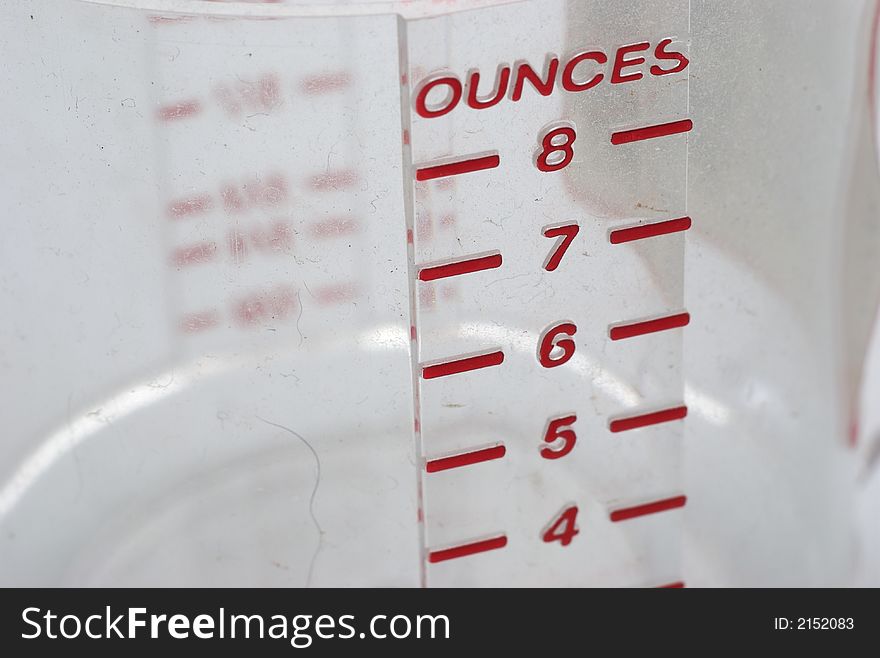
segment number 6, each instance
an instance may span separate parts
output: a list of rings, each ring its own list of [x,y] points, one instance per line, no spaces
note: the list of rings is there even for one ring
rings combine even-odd
[[[562,322],[562,323],[548,327],[541,336],[538,348],[538,361],[543,367],[550,368],[562,365],[572,358],[577,346],[572,338],[577,330],[576,325],[570,322]],[[565,338],[556,339],[560,336]]]

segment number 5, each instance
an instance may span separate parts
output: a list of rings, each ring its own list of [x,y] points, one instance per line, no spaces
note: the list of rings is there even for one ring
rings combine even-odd
[[[576,415],[572,414],[567,416],[554,418],[549,421],[547,427],[543,441],[548,444],[555,444],[557,440],[562,440],[561,444],[555,447],[552,445],[542,447],[540,451],[541,456],[546,459],[558,459],[570,453],[575,445],[577,438],[574,430],[570,426],[577,420]]]

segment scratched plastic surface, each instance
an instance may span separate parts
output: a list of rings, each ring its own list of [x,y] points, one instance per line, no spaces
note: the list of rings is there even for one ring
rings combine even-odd
[[[590,1],[306,3],[105,2],[36,0],[0,8],[3,97],[2,222],[0,253],[0,379],[3,395],[0,457],[0,583],[18,585],[184,585],[601,586],[850,584],[859,563],[854,515],[858,385],[878,289],[877,178],[870,113],[871,4],[859,2]]]

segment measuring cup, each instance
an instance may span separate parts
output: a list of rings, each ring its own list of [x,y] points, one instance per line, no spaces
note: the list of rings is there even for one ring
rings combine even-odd
[[[855,519],[856,469],[870,451],[857,430],[859,383],[878,292],[877,168],[872,134],[874,3],[644,0],[411,2],[200,2],[193,0],[34,0],[1,9],[4,240],[0,244],[0,329],[3,436],[0,443],[0,581],[7,585],[556,586],[851,585],[860,562]]]

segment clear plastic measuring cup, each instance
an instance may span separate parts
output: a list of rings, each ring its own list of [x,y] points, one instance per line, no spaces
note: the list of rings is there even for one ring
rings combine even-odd
[[[850,430],[877,290],[877,175],[871,123],[873,6],[866,3],[559,0],[357,3],[37,0],[0,9],[3,61],[3,227],[0,266],[2,437],[0,444],[0,577],[5,584],[548,585],[601,586],[847,584],[856,565],[853,502],[859,448]]]

